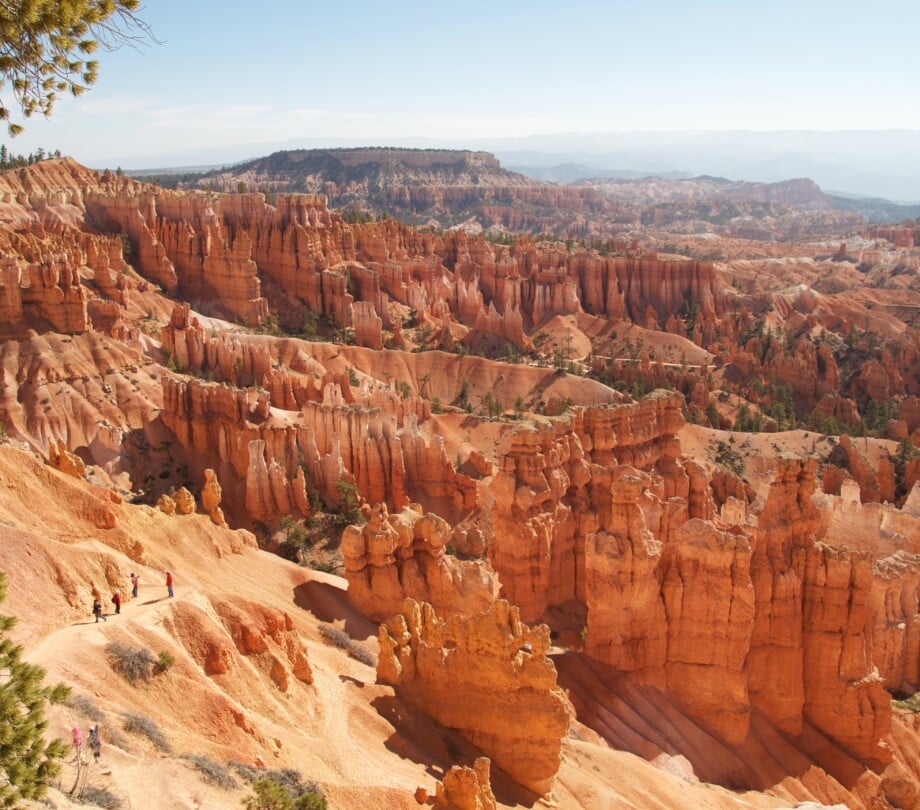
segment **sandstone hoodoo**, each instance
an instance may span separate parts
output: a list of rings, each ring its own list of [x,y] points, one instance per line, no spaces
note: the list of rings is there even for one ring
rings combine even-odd
[[[424,514],[419,504],[412,504],[391,517],[384,503],[367,508],[367,522],[362,526],[347,526],[343,533],[341,542],[350,602],[362,613],[380,621],[400,611],[407,597],[428,603],[443,616],[477,612],[490,606],[498,595],[498,581],[488,564],[482,561],[463,562],[444,553],[451,539],[451,527],[440,517],[432,513]]]
[[[149,714],[176,751],[244,763],[239,780],[300,769],[340,808],[416,806],[514,807],[545,797],[559,806],[735,806],[738,800],[768,808],[808,801],[857,807],[912,806],[920,792],[917,692],[920,686],[920,339],[917,328],[919,254],[912,223],[870,231],[808,182],[753,187],[708,179],[555,187],[508,174],[485,152],[343,150],[335,156],[291,153],[245,169],[269,194],[167,189],[57,158],[0,174],[0,519],[6,528],[0,558],[25,651],[83,697],[54,711],[49,729],[58,736],[85,722],[90,694],[111,733],[112,783],[130,796],[130,774],[142,771],[164,787],[154,806],[239,806],[244,791],[178,780],[193,765],[116,735],[124,714]],[[464,228],[422,227],[328,204],[376,190],[391,210],[464,218]],[[133,573],[141,592],[108,621],[83,625],[94,596],[130,592]],[[132,684],[111,664],[113,642],[138,648],[144,676]],[[540,238],[489,227],[489,219],[540,230]],[[302,187],[280,179],[300,161]],[[166,571],[175,575],[174,599],[163,594]]]
[[[546,655],[549,645],[549,628],[542,624],[531,628],[521,622],[517,609],[500,599],[484,612],[440,620],[431,605],[407,599],[402,611],[380,627],[381,653],[377,668],[379,681],[396,686],[398,694],[408,702],[418,706],[447,728],[455,729],[490,757],[493,763],[520,784],[539,794],[550,793],[560,762],[561,741],[569,726],[572,711],[561,689],[557,686],[555,667]]]

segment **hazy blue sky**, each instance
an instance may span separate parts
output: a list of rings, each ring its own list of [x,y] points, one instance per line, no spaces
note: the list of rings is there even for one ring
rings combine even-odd
[[[827,1],[701,2],[686,0],[526,2],[307,2],[303,0],[147,0],[142,14],[163,44],[102,54],[99,83],[85,96],[60,103],[51,121],[31,120],[24,135],[9,143],[14,151],[26,152],[39,145],[67,153],[90,165],[137,167],[178,162],[222,162],[241,144],[240,158],[267,150],[252,147],[319,139],[329,145],[341,141],[382,145],[433,139],[456,142],[534,133],[745,128],[759,130],[920,128],[918,40],[920,3]]]

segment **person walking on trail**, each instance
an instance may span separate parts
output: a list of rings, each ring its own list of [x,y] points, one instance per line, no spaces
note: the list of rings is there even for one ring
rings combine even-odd
[[[74,726],[72,729],[72,745],[75,750],[76,756],[79,757],[84,742],[82,732],[78,726]]]
[[[120,614],[121,604],[122,599],[119,591],[115,591],[112,596],[111,601],[115,606],[115,615]]]
[[[135,573],[131,573],[130,578],[132,585],[132,590],[131,595],[132,599],[138,599],[139,577]]]
[[[98,597],[94,597],[92,612],[95,617],[95,621],[97,624],[99,620],[107,621],[106,617],[103,613],[101,598]]]
[[[98,725],[94,724],[89,727],[88,740],[89,747],[93,754],[94,760],[98,763],[101,753],[101,742],[99,736]]]
[[[166,572],[166,586],[168,593],[169,598],[174,598],[173,581],[173,577],[171,572]]]

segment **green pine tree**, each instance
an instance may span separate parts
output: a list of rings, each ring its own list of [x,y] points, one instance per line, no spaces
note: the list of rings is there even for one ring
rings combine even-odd
[[[67,748],[59,738],[46,743],[44,733],[47,725],[45,710],[48,703],[59,703],[67,699],[70,689],[60,683],[50,687],[42,684],[46,673],[41,667],[22,661],[22,647],[12,642],[6,635],[16,621],[13,617],[0,616],[0,807],[17,807],[23,800],[40,798],[45,792],[48,784],[60,770],[59,760],[66,754]],[[5,598],[7,586],[6,576],[0,571],[0,603]]]

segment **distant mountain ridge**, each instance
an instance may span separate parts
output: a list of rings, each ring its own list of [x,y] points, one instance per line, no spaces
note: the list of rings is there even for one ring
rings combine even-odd
[[[643,225],[691,232],[710,229],[721,234],[773,239],[802,238],[849,230],[872,222],[886,224],[920,216],[920,206],[903,206],[885,200],[838,197],[824,192],[814,180],[802,177],[773,182],[738,181],[716,176],[645,175],[640,172],[608,172],[603,176],[563,183],[548,183],[505,168],[496,156],[486,151],[381,147],[286,150],[201,173],[163,173],[158,179],[163,185],[230,192],[251,191],[325,194],[331,206],[360,217],[391,215],[413,224],[504,230],[580,237],[621,233]],[[579,164],[565,164],[546,171],[545,176],[577,176],[593,168]]]
[[[159,178],[161,183],[184,188],[198,188],[229,192],[243,189],[271,193],[301,192],[326,195],[331,206],[359,216],[390,214],[411,223],[451,227],[475,220],[480,226],[525,231],[571,233],[589,218],[608,215],[613,206],[593,189],[544,184],[503,168],[495,156],[483,151],[370,147],[366,148],[287,150],[197,175],[176,175]]]
[[[712,175],[759,182],[774,182],[793,177],[811,177],[823,188],[840,189],[852,194],[912,204],[920,202],[920,130],[861,130],[837,131],[791,130],[763,131],[740,130],[639,131],[543,134],[483,142],[507,166],[545,168],[571,164],[595,167],[594,177],[610,176],[606,172],[635,171],[645,175],[666,176],[673,172],[686,172],[688,176]]]

